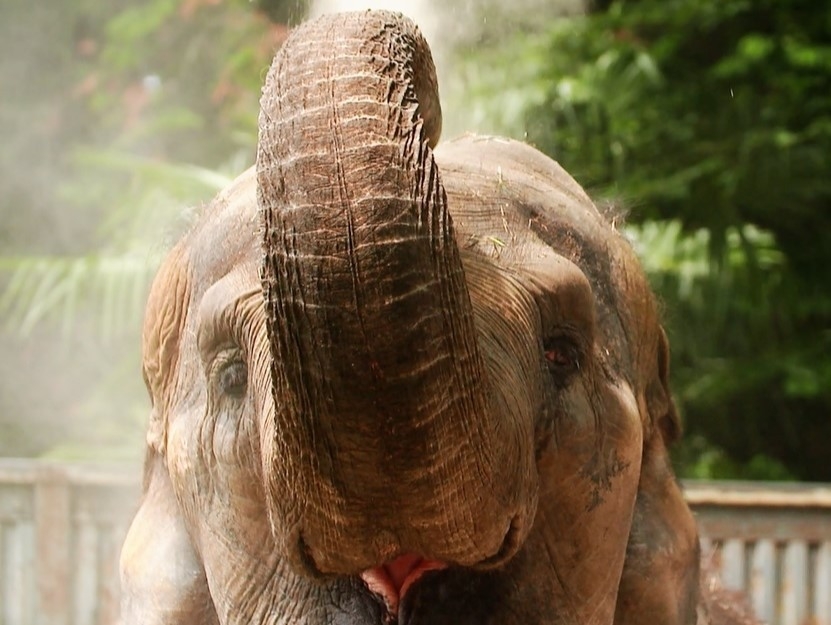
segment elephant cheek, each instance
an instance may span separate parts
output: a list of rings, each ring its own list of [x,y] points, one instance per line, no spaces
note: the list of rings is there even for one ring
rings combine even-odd
[[[637,493],[642,451],[642,432],[634,394],[626,386],[611,386],[595,395],[596,401],[591,403],[586,396],[570,398],[571,407],[584,406],[569,422],[559,424],[556,448],[541,461],[540,470],[544,491],[541,495],[538,521],[547,533],[545,538],[552,568],[557,571],[561,582],[564,602],[585,611],[575,622],[612,623],[618,587],[623,567]],[[598,579],[598,571],[604,572]]]

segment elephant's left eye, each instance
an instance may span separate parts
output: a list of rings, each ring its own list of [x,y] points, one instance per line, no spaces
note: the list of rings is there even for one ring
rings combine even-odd
[[[247,381],[248,377],[247,366],[245,362],[241,360],[234,360],[223,365],[218,374],[218,381],[219,389],[222,394],[237,398],[244,396],[247,388]]]

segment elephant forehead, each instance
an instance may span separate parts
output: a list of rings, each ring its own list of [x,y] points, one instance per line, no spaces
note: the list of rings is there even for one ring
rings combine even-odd
[[[615,368],[634,380],[648,369],[641,345],[651,345],[658,330],[657,312],[648,284],[630,245],[600,213],[578,184],[555,162],[526,144],[506,139],[469,136],[442,145],[436,152],[446,189],[459,243],[464,248],[473,249],[499,267],[517,273],[531,283],[560,280],[565,267],[577,267],[590,285],[597,313],[598,326]]]
[[[259,243],[259,227],[256,194],[256,178],[254,169],[250,168],[239,176],[208,205],[194,228],[187,236],[185,242],[191,267],[196,282],[195,287],[204,291],[235,268],[243,264],[258,261],[261,254]]]
[[[514,269],[539,272],[562,257],[574,263],[585,273],[596,289],[614,289],[610,265],[618,249],[627,245],[597,209],[579,185],[555,162],[526,144],[506,139],[468,136],[441,146],[435,153],[441,169],[460,243],[465,247],[474,247]]]

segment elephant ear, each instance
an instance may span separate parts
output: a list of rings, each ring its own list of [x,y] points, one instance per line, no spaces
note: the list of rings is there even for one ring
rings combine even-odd
[[[641,471],[632,524],[616,607],[615,625],[634,625],[643,622],[643,615],[650,615],[650,622],[659,625],[695,623],[698,600],[700,554],[696,524],[673,472],[668,451],[669,446],[681,437],[681,423],[669,389],[669,344],[664,328],[658,328],[651,377],[645,388],[645,400],[648,416],[644,438]]]
[[[659,333],[657,351],[657,374],[649,383],[646,393],[647,406],[652,427],[657,429],[663,439],[664,445],[668,447],[680,439],[682,432],[681,421],[671,394],[669,381],[670,355],[669,343],[664,327],[659,327]]]
[[[179,364],[180,340],[184,331],[191,294],[191,281],[189,277],[189,259],[184,244],[180,243],[172,250],[159,269],[154,279],[148,296],[142,334],[142,370],[152,407],[146,436],[148,448],[163,457],[166,453],[169,416],[174,402]]]

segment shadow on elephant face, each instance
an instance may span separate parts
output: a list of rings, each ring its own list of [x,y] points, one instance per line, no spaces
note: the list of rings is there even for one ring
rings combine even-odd
[[[529,146],[505,139],[471,136],[437,146],[441,114],[429,50],[412,23],[385,11],[324,17],[298,29],[279,52],[264,88],[257,169],[245,173],[215,199],[161,267],[149,297],[144,332],[144,372],[152,400],[143,506],[130,531],[122,560],[126,622],[187,622],[196,617],[220,623],[684,623],[695,621],[698,551],[694,522],[671,473],[666,450],[680,431],[668,388],[668,349],[653,297],[631,248],[561,167]]]

